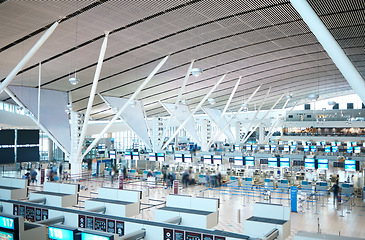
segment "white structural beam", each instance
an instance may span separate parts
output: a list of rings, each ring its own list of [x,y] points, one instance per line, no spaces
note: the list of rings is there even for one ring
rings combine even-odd
[[[242,142],[244,144],[257,128],[263,121],[267,116],[275,107],[277,105],[284,95],[283,93],[280,97],[274,104],[265,114],[262,118],[256,125],[252,131],[247,135],[246,136]]]
[[[276,120],[272,126],[269,132],[267,137],[265,138],[265,142],[268,142],[271,137],[272,136],[274,132],[273,132],[275,128],[276,128],[280,121],[279,122],[280,118],[279,115]],[[299,99],[283,117],[284,120],[286,117],[294,108],[299,102],[302,99]],[[290,99],[288,99],[282,109],[283,110],[284,110],[286,106]]]
[[[162,149],[162,150],[166,148],[170,143],[177,135],[178,133],[185,125],[189,120],[201,107],[204,103],[215,90],[224,79],[226,76],[226,74],[224,74],[210,90],[206,95],[200,102],[192,111],[191,113],[187,118],[179,127],[174,133],[163,146]]]
[[[242,77],[240,76],[236,83],[235,87],[234,87],[232,92],[227,102],[217,123],[217,128],[215,134],[214,133],[213,137],[208,144],[209,147],[213,141],[214,142],[217,137],[218,137],[221,129],[220,130],[220,126],[219,128],[221,122],[225,116],[225,114],[230,104],[237,89],[240,83]],[[232,140],[234,140],[233,138]]]
[[[312,32],[316,37],[319,42],[323,47],[329,56],[347,81],[351,87],[359,96],[365,104],[365,81],[361,75],[353,64],[340,46],[330,32],[323,23],[311,7],[306,0],[290,0],[291,3],[296,10],[301,16]],[[329,1],[328,4],[332,4]]]
[[[34,123],[45,133],[46,133],[49,138],[64,152],[67,157],[70,154],[59,142],[41,123],[38,120],[26,107],[13,93],[11,90],[6,87],[4,90],[17,104],[25,110],[29,112],[29,116]]]
[[[53,32],[55,30],[59,23],[55,22],[42,36],[36,43],[23,58],[17,65],[9,74],[1,84],[0,87],[0,93],[6,88],[15,77],[18,73],[25,65],[34,55],[49,37]]]
[[[77,156],[80,156],[81,154],[83,143],[85,138],[89,120],[95,95],[102,67],[105,54],[107,46],[109,32],[105,32],[105,36],[102,45],[100,52],[98,61],[94,76],[92,87],[91,89],[87,107],[81,133],[77,150]]]
[[[40,122],[40,109],[41,93],[41,63],[39,63],[39,72],[38,76],[39,74],[38,83],[38,105],[37,114],[38,122]]]
[[[234,119],[236,118],[239,113],[243,110],[243,107],[241,106],[238,111],[234,114],[230,120],[225,126],[222,130],[223,133],[228,127],[229,127],[233,120]],[[258,91],[261,87],[263,85],[259,85],[261,86],[258,86],[256,90],[255,90],[244,104],[247,105],[253,97]],[[213,143],[211,142],[208,144],[210,145]]]
[[[169,56],[166,56],[156,67],[144,81],[123,106],[124,107],[120,108],[113,118],[112,118],[104,128],[89,146],[85,151],[82,156],[82,158],[92,149],[107,131],[112,125],[121,115],[127,107],[147,84],[153,77],[163,65],[165,63]]]
[[[271,87],[270,87],[267,92],[264,98],[255,114],[248,128],[247,127],[247,131],[251,131],[250,130],[255,121],[258,114],[261,110],[261,109],[266,101],[267,98],[271,90]]]
[[[184,78],[184,80],[179,92],[179,93],[175,102],[175,110],[172,112],[167,124],[163,132],[163,134],[160,140],[159,145],[160,146],[161,146],[168,130],[171,124],[172,118],[174,117],[175,113],[176,110],[179,104],[183,93],[188,80],[192,70],[193,66],[195,60],[192,60],[190,65],[189,66],[189,67]]]

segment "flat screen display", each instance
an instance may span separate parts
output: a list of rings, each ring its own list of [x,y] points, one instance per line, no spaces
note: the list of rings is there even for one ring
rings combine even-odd
[[[304,146],[304,152],[309,152],[309,146]]]
[[[252,150],[255,151],[257,150],[258,146],[256,145],[252,145]]]
[[[318,169],[326,169],[324,170],[328,169],[328,159],[319,159],[317,160],[318,164]]]
[[[116,159],[116,151],[109,151],[109,158],[112,159]]]
[[[246,149],[247,151],[251,151],[252,149],[251,145],[246,145]]]
[[[192,161],[192,155],[190,154],[184,154],[184,162],[189,163],[193,162]]]
[[[156,161],[156,154],[154,153],[149,153],[149,161]]]
[[[244,165],[243,162],[243,157],[241,156],[235,156],[234,159],[234,165],[239,166],[243,166]]]
[[[325,146],[325,153],[330,153],[331,151],[331,146]]]
[[[317,146],[311,146],[311,152],[316,152],[317,148]]]
[[[15,155],[14,151],[15,151],[13,147],[9,148],[0,148],[0,156],[1,156],[0,160],[0,164],[11,164],[15,162]]]
[[[17,143],[18,145],[35,144],[39,144],[39,130],[17,130]]]
[[[312,158],[305,158],[305,168],[308,169],[315,169],[315,160]]]
[[[336,146],[336,142],[331,142],[331,146]]]
[[[352,142],[352,146],[355,147],[357,146],[357,142]]]
[[[15,145],[15,130],[0,130],[0,145]]]
[[[0,216],[0,228],[2,228],[14,230],[15,228],[15,223],[13,218],[6,217],[4,216]]]
[[[353,147],[347,147],[347,153],[353,153]]]
[[[338,146],[332,146],[332,151],[333,153],[337,153],[338,151]]]
[[[297,146],[295,145],[291,145],[290,147],[290,151],[293,152],[295,151]]]
[[[164,162],[165,160],[165,154],[163,153],[157,153],[157,160],[160,162]]]
[[[213,163],[216,165],[221,165],[222,163],[222,156],[220,155],[214,155],[213,158]]]
[[[6,232],[2,231],[0,231],[0,239],[3,240],[3,239],[6,240],[13,240],[15,239],[13,234],[11,233]]]
[[[345,171],[356,171],[356,161],[354,160],[345,160]]]
[[[248,166],[255,166],[254,157],[252,156],[246,156],[245,159],[245,165]]]
[[[132,158],[131,152],[125,152],[125,159],[127,160],[131,160]]]
[[[210,155],[205,155],[203,156],[204,160],[204,163],[207,164],[212,164],[212,156]]]
[[[281,157],[280,160],[280,167],[290,167],[290,159],[289,158]]]
[[[108,240],[113,239],[112,237],[108,237],[96,234],[86,233],[87,232],[82,232],[81,235],[81,240]]]
[[[72,230],[60,228],[49,226],[48,229],[49,238],[55,240],[74,240],[74,231]]]
[[[270,145],[265,145],[264,150],[266,151],[270,151]]]
[[[283,151],[288,152],[289,152],[289,145],[284,145],[284,147]]]
[[[355,148],[354,146],[354,153],[358,153],[356,154],[361,153],[361,147],[360,146],[356,146]]]
[[[272,145],[270,146],[271,150],[271,151],[275,151],[277,147],[276,145]]]
[[[39,162],[40,160],[39,149],[38,145],[37,147],[18,147],[17,150],[17,162]]]
[[[277,158],[273,157],[269,157],[271,158],[268,158],[268,166],[271,167],[278,167],[277,162]]]
[[[132,152],[132,159],[135,160],[139,160],[139,152]]]

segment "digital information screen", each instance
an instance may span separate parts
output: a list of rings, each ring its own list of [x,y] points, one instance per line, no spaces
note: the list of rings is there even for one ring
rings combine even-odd
[[[156,153],[149,153],[148,156],[148,160],[151,161],[156,161]]]
[[[353,153],[353,147],[347,147],[347,153]]]
[[[132,159],[135,160],[139,160],[139,152],[132,152]]]
[[[96,218],[95,216],[94,230],[96,230],[106,232],[107,228],[106,221],[106,219],[100,218]]]
[[[315,169],[315,160],[312,158],[305,158],[305,168],[308,169]]]
[[[252,149],[251,145],[246,145],[246,149],[247,151],[251,151]]]
[[[44,220],[48,219],[49,214],[48,213],[48,209],[42,209],[42,220]]]
[[[212,156],[210,155],[205,155],[203,156],[204,162],[204,164],[212,164]]]
[[[271,158],[268,158],[268,166],[271,167],[278,167],[277,162],[277,158],[273,157],[269,157]]]
[[[270,151],[270,145],[265,145],[264,148],[265,151]]]
[[[287,158],[284,157],[280,158],[280,167],[290,167],[290,159],[288,158]]]
[[[157,160],[160,162],[164,162],[165,160],[165,154],[163,153],[157,153]]]
[[[282,151],[289,152],[289,146],[287,145],[285,145],[283,149],[284,150]]]
[[[244,165],[243,162],[243,157],[241,156],[235,156],[234,159],[234,165],[239,166],[243,166]]]
[[[2,231],[0,231],[0,239],[3,240],[13,240],[15,239],[13,234],[11,233],[6,232]]]
[[[309,146],[304,146],[304,152],[309,152]]]
[[[222,156],[220,155],[214,155],[213,158],[213,163],[217,165],[219,164],[220,166],[222,163]]]
[[[116,234],[119,234],[119,236],[123,236],[124,234],[124,222],[118,221],[116,221]]]
[[[318,164],[318,169],[328,169],[328,159],[319,159],[317,160]]]
[[[94,217],[91,217],[87,216],[86,219],[86,225],[85,225],[87,229],[94,229]]]
[[[356,161],[354,160],[345,160],[345,171],[356,171]]]
[[[275,151],[277,147],[276,145],[271,145],[271,151]]]
[[[326,146],[325,149],[325,153],[330,153],[331,151],[331,146]]]
[[[245,159],[245,165],[248,166],[255,166],[254,157],[250,156],[246,156]]]
[[[296,150],[297,146],[295,145],[291,145],[290,147],[290,151],[293,152]]]
[[[355,148],[354,146],[354,153],[358,153],[357,154],[361,153],[361,147],[360,146],[356,146]]]
[[[112,159],[116,159],[116,151],[109,151],[109,158]]]
[[[164,234],[163,239],[164,240],[173,240],[174,238],[173,233],[173,229],[168,229],[164,228],[163,231],[163,236]]]
[[[185,239],[188,240],[203,240],[201,239],[201,235],[200,233],[186,232],[185,235]]]
[[[190,154],[184,154],[183,158],[184,156],[184,162],[187,163],[192,163],[192,155]]]
[[[14,219],[12,218],[1,216],[0,217],[0,228],[8,229],[13,230],[16,228],[13,226],[15,226]]]
[[[109,237],[97,234],[87,233],[86,232],[82,232],[81,235],[81,240],[110,240],[114,238],[111,236]]]
[[[131,152],[125,152],[125,159],[127,160],[131,160],[132,158]]]
[[[317,146],[311,146],[311,152],[316,152]]]
[[[338,151],[338,146],[332,146],[332,151],[333,153],[337,153]]]
[[[50,239],[57,240],[74,240],[75,231],[73,230],[66,229],[62,228],[52,227],[54,226],[49,226],[48,229],[48,234]]]
[[[256,145],[252,145],[252,150],[255,151],[257,150],[258,146]]]

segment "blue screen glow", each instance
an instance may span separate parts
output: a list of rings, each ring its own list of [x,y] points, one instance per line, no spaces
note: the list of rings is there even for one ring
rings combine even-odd
[[[73,240],[74,238],[74,232],[71,230],[59,228],[53,227],[48,227],[49,238],[55,240]]]
[[[81,235],[81,240],[110,240],[110,238],[108,237],[98,235],[94,234],[93,234],[82,232]]]
[[[10,229],[14,230],[14,220],[13,218],[3,217],[5,216],[0,216],[0,226],[1,228]]]

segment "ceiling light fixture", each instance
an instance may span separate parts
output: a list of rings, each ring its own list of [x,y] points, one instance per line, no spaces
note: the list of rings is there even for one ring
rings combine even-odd
[[[213,105],[217,102],[215,98],[209,98],[208,101],[211,105]]]
[[[197,77],[201,75],[203,72],[201,68],[193,68],[192,67],[191,72],[192,75]]]
[[[70,84],[75,85],[77,85],[79,82],[79,80],[76,76],[76,71],[75,73],[75,77],[68,78],[70,79],[69,80]]]
[[[336,105],[336,101],[328,101],[328,105],[332,106]]]
[[[319,95],[317,94],[310,94],[308,97],[309,99],[313,101],[317,101],[319,97]]]

